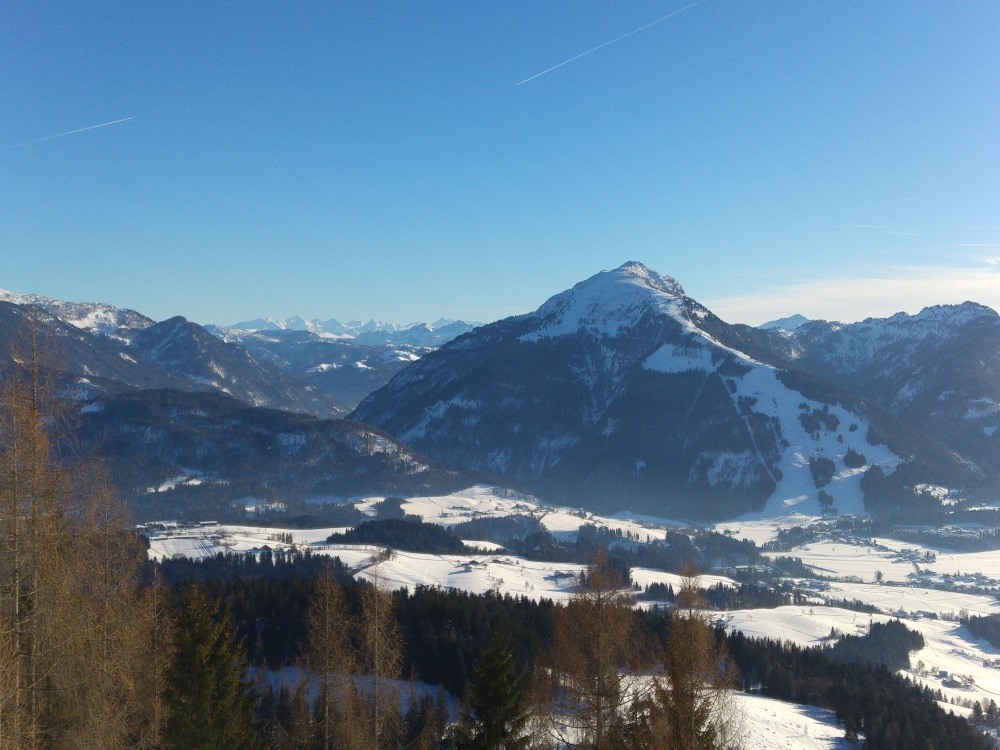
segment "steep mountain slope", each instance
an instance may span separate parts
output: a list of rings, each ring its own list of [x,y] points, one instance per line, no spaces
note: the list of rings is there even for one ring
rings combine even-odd
[[[353,408],[368,394],[386,384],[393,375],[428,351],[424,348],[389,345],[363,345],[354,340],[318,335],[310,331],[284,329],[251,331],[209,327],[210,332],[228,342],[238,344],[260,361],[273,363],[290,375],[327,393]]]
[[[1000,314],[975,302],[966,304],[929,307],[914,316],[901,313],[885,319],[870,319],[849,325],[814,320],[771,342],[775,349],[793,360],[796,366],[813,371],[878,403],[906,422],[928,432],[966,456],[1000,469],[1000,370]]]
[[[181,317],[175,317],[139,331],[133,338],[132,347],[144,361],[155,364],[193,384],[197,390],[216,390],[233,396],[251,405],[262,406],[321,416],[341,416],[347,412],[346,407],[331,395],[290,376],[272,363],[258,361],[240,346],[220,340],[202,327]]]
[[[96,398],[85,404],[81,434],[85,448],[92,448],[106,458],[116,485],[141,513],[157,517],[177,513],[199,517],[230,506],[234,501],[256,499],[284,503],[361,494],[440,494],[474,483],[474,479],[418,455],[372,427],[341,420],[327,420],[276,410],[251,407],[219,393],[197,393],[174,390],[128,391]]]
[[[155,325],[149,319],[108,306],[91,306],[47,300],[44,307],[0,301],[0,367],[19,351],[22,355],[29,350],[33,335],[54,366],[76,381],[78,394],[127,389],[173,388],[227,393],[254,405],[270,406],[323,417],[342,416],[348,409],[334,397],[318,388],[295,379],[272,364],[258,362],[240,347],[222,342],[197,325],[178,317]]]
[[[83,381],[92,382],[101,381],[105,387],[125,387],[148,388],[184,387],[184,381],[162,368],[140,360],[129,354],[127,344],[120,339],[96,334],[84,328],[72,325],[39,308],[0,301],[0,366],[5,366],[14,356],[25,357],[31,348],[33,337],[54,366]]]
[[[599,274],[550,299],[535,312],[485,326],[423,357],[362,402],[352,417],[382,427],[422,452],[458,466],[491,473],[557,499],[608,509],[640,509],[656,513],[719,517],[752,511],[817,510],[826,503],[843,512],[862,512],[861,477],[875,465],[880,476],[897,476],[906,492],[918,481],[976,482],[976,470],[929,440],[856,397],[810,375],[783,368],[788,359],[772,347],[779,335],[725,323],[685,294],[676,281],[633,262]]]
[[[129,332],[143,329],[153,324],[154,321],[133,310],[120,308],[104,303],[82,303],[61,301],[32,294],[22,294],[0,289],[0,301],[21,305],[34,306],[75,327],[106,335],[123,335]]]

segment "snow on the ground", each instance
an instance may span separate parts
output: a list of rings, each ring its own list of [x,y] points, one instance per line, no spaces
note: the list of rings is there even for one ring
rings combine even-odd
[[[912,562],[901,559],[895,554],[886,550],[881,550],[868,544],[828,541],[819,541],[800,546],[788,551],[774,552],[764,552],[768,557],[788,556],[801,558],[804,563],[814,568],[821,577],[855,577],[864,581],[876,581],[876,573],[881,572],[884,580],[905,582],[912,573],[916,570]]]
[[[455,697],[438,685],[434,685],[418,680],[393,679],[387,681],[398,693],[401,711],[405,713],[411,707],[429,698],[436,702],[443,701],[440,705],[448,711],[449,721],[457,721],[460,715],[459,704]],[[276,692],[284,686],[294,693],[301,680],[310,683],[308,691],[311,700],[315,700],[321,691],[318,682],[308,671],[296,666],[287,666],[277,670],[266,670],[262,678]],[[356,688],[362,693],[371,694],[373,682],[370,675],[360,675],[353,678]],[[257,674],[257,669],[251,666],[248,670],[252,680]]]
[[[910,654],[911,667],[906,674],[934,689],[940,689],[948,700],[953,698],[976,701],[986,704],[992,699],[1000,702],[1000,650],[983,641],[979,641],[960,623],[940,620],[907,620],[903,623],[909,628],[921,632],[925,639],[925,647]],[[997,667],[989,666],[996,661]]]
[[[940,689],[947,699],[979,701],[985,703],[992,699],[1000,702],[1000,649],[977,639],[959,622],[930,618],[900,619],[907,628],[921,633],[925,640],[925,647],[910,654],[911,668],[900,673],[935,690]],[[787,641],[806,647],[832,644],[831,633],[848,635],[866,635],[872,622],[884,623],[893,618],[883,614],[867,614],[835,607],[794,605],[770,609],[756,609],[713,613],[712,617],[731,631],[742,631],[748,636]]]
[[[731,521],[716,523],[711,527],[717,532],[730,535],[739,540],[747,539],[758,545],[762,545],[775,540],[780,531],[798,527],[807,527],[816,522],[822,520],[821,517],[793,513],[788,515],[763,518],[742,518]]]
[[[715,612],[711,615],[717,622],[724,623],[727,630],[741,631],[750,637],[768,638],[780,641],[789,641],[802,646],[815,646],[825,644],[833,629],[849,635],[866,635],[872,622],[886,622],[892,618],[885,615],[861,613],[834,607],[789,605],[770,609],[755,609]]]
[[[675,592],[679,589],[684,580],[683,576],[658,570],[639,567],[635,567],[631,569],[631,577],[635,583],[644,588],[649,585],[657,583],[673,586]],[[735,588],[736,584],[732,579],[724,576],[710,575],[699,575],[697,579],[697,586],[701,589],[713,588],[718,585]]]
[[[942,550],[935,552],[936,560],[925,564],[921,564],[921,568],[926,568],[939,574],[946,574],[955,575],[959,574],[980,573],[991,579],[1000,580],[1000,551],[966,552],[951,552]],[[906,545],[911,548],[918,545]]]
[[[831,711],[815,707],[784,702],[751,694],[735,693],[735,704],[741,716],[742,724],[739,747],[743,750],[847,750],[853,746],[844,739],[844,729]]]
[[[378,576],[383,584],[391,588],[430,586],[480,593],[492,591],[535,599],[549,598],[560,602],[569,598],[578,584],[583,565],[532,561],[490,550],[459,555],[442,555],[394,551],[374,568],[375,561],[385,556],[385,548],[375,545],[351,544],[325,544],[328,535],[346,530],[342,528],[294,530],[222,525],[209,525],[149,532],[150,559],[168,559],[182,556],[198,559],[213,556],[220,552],[259,552],[265,545],[273,550],[296,548],[338,558],[359,577],[370,580]],[[656,577],[646,576],[651,582]]]
[[[330,534],[346,532],[346,527],[336,527],[306,530],[229,525],[202,524],[194,526],[175,528],[146,532],[150,543],[149,555],[151,559],[168,559],[181,556],[198,559],[224,552],[242,553],[259,550],[266,546],[275,551],[295,546],[302,547],[324,542]],[[290,537],[292,542],[285,541]]]
[[[581,526],[589,524],[607,528],[643,542],[664,539],[667,532],[664,527],[667,523],[621,514],[614,516],[603,516],[580,510],[547,506],[527,497],[510,497],[495,487],[477,485],[448,495],[407,498],[400,506],[404,513],[419,517],[425,522],[443,526],[453,526],[474,519],[501,518],[514,515],[533,516],[550,532],[559,539],[574,540]],[[357,502],[356,506],[361,512],[374,515],[374,508],[384,497],[368,497]]]
[[[878,585],[874,584],[830,581],[818,596],[831,599],[859,600],[889,614],[900,613],[908,616],[917,615],[925,617],[932,614],[939,617],[958,619],[963,610],[973,615],[1000,614],[1000,604],[994,597],[981,594],[971,594],[914,586]]]
[[[392,588],[413,588],[417,586],[435,586],[481,594],[490,591],[535,599],[547,598],[563,602],[571,597],[579,583],[579,576],[585,566],[567,563],[550,563],[525,560],[511,555],[439,555],[404,552],[394,552],[391,557],[375,566],[361,568],[355,577],[371,580],[378,579],[382,585]],[[339,557],[349,564],[337,547],[331,546],[325,553]]]
[[[154,560],[170,559],[184,557],[192,559],[200,559],[212,556],[219,550],[213,540],[204,536],[192,534],[185,534],[181,535],[151,538],[150,542],[149,557]]]
[[[863,514],[865,510],[860,484],[861,478],[868,465],[880,465],[888,475],[893,472],[900,459],[885,445],[872,446],[867,443],[868,426],[864,419],[838,405],[820,404],[787,387],[781,382],[776,369],[765,365],[756,364],[749,372],[735,380],[736,388],[731,394],[734,404],[749,399],[754,412],[779,421],[783,439],[788,447],[783,450],[775,472],[776,488],[769,498],[761,517],[786,515],[794,510],[818,513],[820,509],[816,487],[810,467],[810,460],[815,457],[822,457],[833,461],[837,469],[832,481],[824,488],[841,514]],[[836,420],[836,429],[825,426],[815,431],[807,428],[798,417],[805,413],[822,413],[828,420]],[[843,459],[850,448],[866,456],[867,466],[853,469],[846,467]]]
[[[634,521],[596,515],[586,512],[564,509],[549,509],[538,518],[543,526],[558,539],[574,539],[581,526],[588,523],[607,528],[614,532],[622,531],[623,536],[631,534],[641,542],[647,542],[664,539],[667,533],[666,529]]]
[[[782,552],[765,552],[769,557],[784,556],[800,557],[805,564],[813,567],[820,576],[829,578],[852,577],[865,581],[876,581],[876,573],[881,573],[884,581],[909,582],[919,573],[929,574],[933,577],[954,576],[960,574],[964,576],[981,576],[980,586],[1000,580],[1000,551],[961,552],[885,538],[851,540],[817,540]],[[737,530],[734,535],[740,537]]]
[[[469,548],[481,550],[487,552],[491,552],[500,551],[504,549],[503,545],[493,542],[478,540],[471,540],[463,539],[462,542]]]

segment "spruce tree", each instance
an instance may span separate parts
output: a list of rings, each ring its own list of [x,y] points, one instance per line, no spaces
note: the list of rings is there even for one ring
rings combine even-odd
[[[252,750],[256,745],[253,689],[247,678],[240,647],[234,638],[231,620],[227,613],[212,610],[200,589],[192,586],[187,592],[176,618],[175,653],[173,662],[167,676],[167,705],[169,713],[165,733],[166,745],[177,750]]]
[[[456,734],[456,747],[460,750],[523,750],[528,747],[530,737],[525,734],[525,728],[529,717],[525,709],[527,683],[524,675],[519,674],[509,648],[502,640],[495,638],[492,644],[480,657],[474,669],[468,710]]]

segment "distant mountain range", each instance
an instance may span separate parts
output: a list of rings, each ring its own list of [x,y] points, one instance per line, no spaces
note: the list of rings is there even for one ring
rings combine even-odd
[[[280,329],[261,331],[249,331],[233,328],[211,327],[207,329],[226,342],[240,346],[258,360],[271,363],[290,375],[327,393],[353,408],[368,394],[386,384],[394,374],[432,349],[426,347],[386,344],[362,344],[355,340],[323,336],[306,330]]]
[[[106,455],[117,487],[145,517],[215,515],[244,499],[282,502],[359,494],[401,494],[447,492],[474,481],[462,473],[421,457],[378,430],[341,419],[350,409],[334,394],[341,392],[354,403],[429,349],[357,344],[350,340],[333,340],[305,331],[279,331],[269,334],[206,328],[178,316],[158,323],[138,313],[104,304],[73,303],[0,291],[0,362],[27,351],[35,331],[45,351],[65,374],[63,392],[81,403],[83,443]]]
[[[112,335],[140,330],[153,325],[155,321],[133,310],[120,308],[102,303],[84,303],[60,301],[32,294],[22,294],[0,289],[0,301],[22,306],[34,306],[46,312],[65,323],[77,328],[105,335]]]
[[[159,323],[140,313],[102,303],[78,303],[0,290],[0,300],[22,310],[36,309],[59,330],[63,347],[72,339],[73,354],[65,353],[68,368],[77,375],[92,376],[140,388],[176,387],[186,390],[223,392],[247,403],[326,417],[343,416],[367,394],[385,384],[399,369],[442,343],[470,331],[475,324],[443,319],[431,324],[419,323],[405,326],[375,322],[304,321],[296,316],[280,322],[264,318],[227,327],[210,325],[204,327],[178,316]],[[0,335],[7,342],[24,326],[13,313]]]
[[[100,310],[100,323],[84,326],[81,321],[93,321],[96,316],[79,305],[50,304],[41,306],[0,302],[0,348],[6,360],[29,340],[32,326],[40,326],[45,342],[65,370],[87,393],[114,392],[124,389],[176,388],[180,390],[224,393],[248,404],[325,417],[343,416],[349,409],[332,395],[292,377],[273,364],[256,360],[244,348],[224,342],[198,325],[179,317],[156,323],[129,311]],[[66,320],[48,311],[63,313],[68,309],[81,316]]]
[[[972,461],[1000,469],[1000,379],[1000,315],[992,309],[972,302],[956,305],[928,307],[915,315],[900,313],[886,319],[870,319],[850,324],[811,320],[773,342],[773,348],[798,368],[805,369],[879,404],[905,422],[928,433]]]
[[[231,327],[201,326],[179,317],[157,323],[135,311],[0,292],[0,356],[9,359],[35,328],[43,332],[68,376],[66,391],[80,401],[87,439],[104,450],[123,491],[140,505],[182,498],[189,512],[250,496],[255,485],[267,496],[302,499],[358,493],[431,492],[483,477],[571,505],[685,518],[717,518],[749,513],[883,512],[917,519],[967,501],[993,501],[1000,464],[1000,315],[973,302],[848,324],[812,320],[796,315],[755,328],[726,323],[687,295],[676,280],[633,262],[598,274],[551,298],[535,312],[480,326],[451,320],[410,327],[325,321],[248,321]]]
[[[324,320],[316,319],[307,321],[297,315],[284,319],[260,318],[219,327],[251,332],[305,331],[326,338],[346,339],[365,345],[389,345],[434,348],[472,330],[481,324],[442,318],[432,323],[415,323],[403,325],[371,320],[367,322],[355,321],[341,322],[335,319]]]
[[[81,435],[85,446],[92,446],[107,457],[114,483],[143,518],[183,517],[202,518],[234,513],[233,507],[280,503],[284,507],[315,514],[304,501],[333,502],[354,496],[442,494],[472,485],[476,478],[421,456],[375,428],[341,419],[319,419],[306,415],[251,406],[219,393],[157,389],[125,391],[93,397],[84,405]]]

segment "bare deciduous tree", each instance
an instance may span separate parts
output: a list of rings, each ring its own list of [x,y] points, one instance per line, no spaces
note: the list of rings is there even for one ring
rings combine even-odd
[[[135,665],[134,679],[138,689],[137,702],[135,708],[138,718],[137,750],[160,750],[163,746],[162,732],[167,718],[164,698],[168,668],[174,652],[174,622],[170,591],[161,575],[157,572],[151,584],[144,589],[140,603],[139,656]]]
[[[328,750],[336,746],[360,749],[361,720],[354,682],[357,671],[357,662],[350,643],[350,625],[346,613],[342,593],[330,566],[326,566],[317,579],[315,593],[307,616],[306,633],[305,666],[318,682],[318,692],[315,711],[321,749]]]
[[[362,607],[360,627],[360,637],[362,669],[371,679],[371,691],[365,691],[368,718],[367,747],[375,750],[392,746],[399,732],[401,720],[397,682],[402,673],[403,641],[393,609],[393,595],[384,589],[379,566],[375,565],[371,570],[370,582],[362,589]]]
[[[57,368],[42,355],[40,327],[32,326],[26,354],[15,354],[14,363],[0,383],[0,638],[0,682],[3,686],[1,747],[19,750],[86,748],[113,750],[126,747],[137,733],[136,683],[142,622],[138,615],[140,551],[136,537],[102,470],[91,461],[75,459],[71,450],[66,406],[55,396]]]
[[[559,744],[570,747],[583,747],[601,750],[615,746],[623,734],[623,714],[631,700],[628,673],[637,663],[635,631],[636,623],[626,579],[611,565],[604,551],[598,551],[586,572],[579,591],[567,605],[556,612],[549,690],[551,705],[551,731]]]
[[[677,607],[671,620],[664,662],[664,679],[656,683],[652,723],[656,725],[658,735],[667,742],[662,746],[682,750],[713,750],[731,747],[738,738],[740,723],[733,692],[738,682],[737,668],[725,651],[724,644],[717,641],[711,624],[703,609],[704,602],[698,587],[698,571],[689,563],[682,572],[683,578],[677,597]]]

